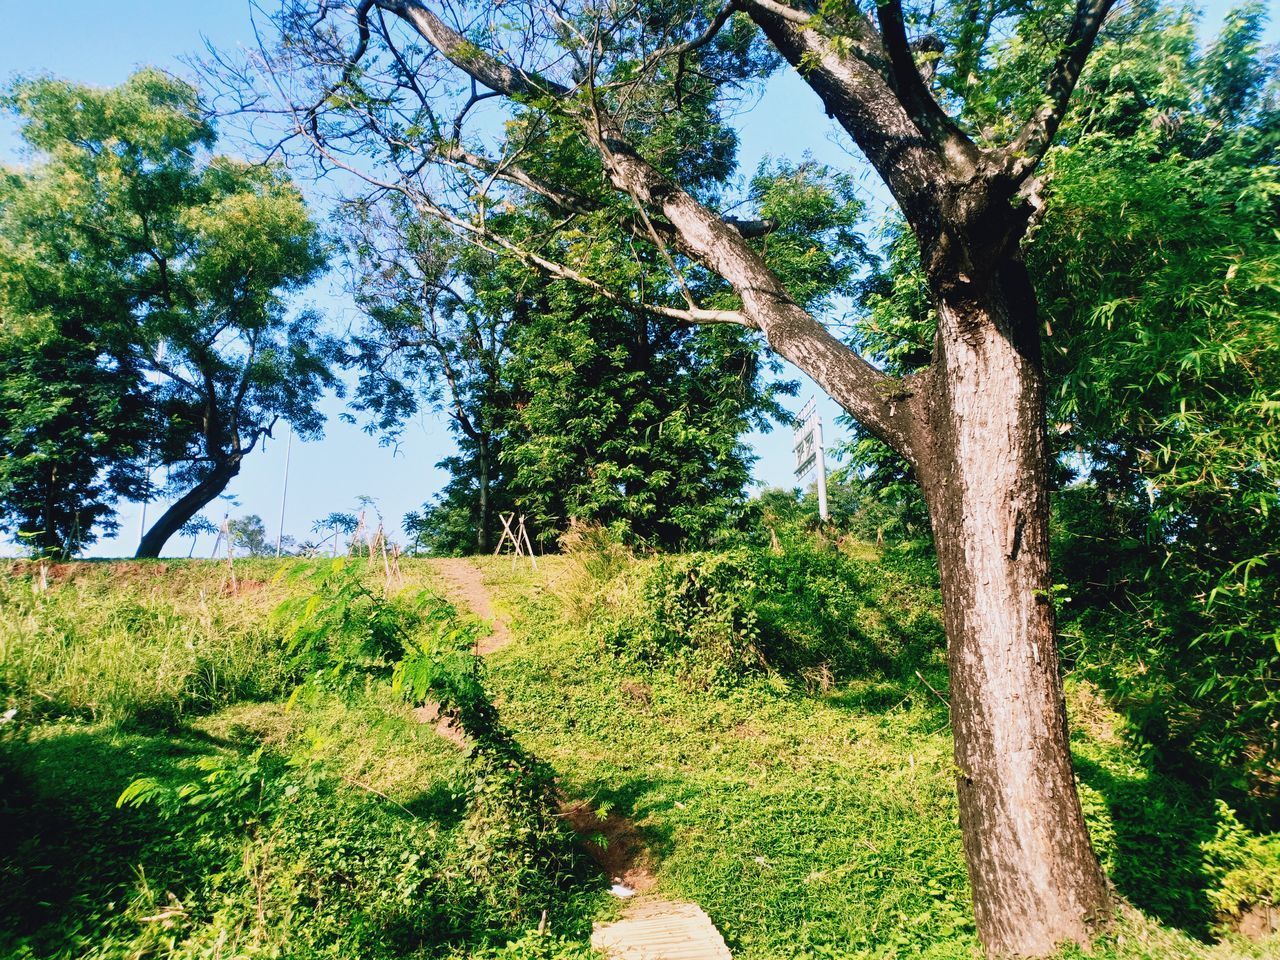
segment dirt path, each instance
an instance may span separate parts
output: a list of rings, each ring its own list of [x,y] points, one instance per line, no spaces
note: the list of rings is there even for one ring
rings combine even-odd
[[[442,580],[447,598],[456,605],[467,610],[490,626],[490,633],[478,641],[476,653],[482,656],[492,653],[508,645],[513,640],[508,623],[495,614],[488,589],[483,584],[482,570],[471,560],[466,558],[442,558],[432,562],[432,566]]]
[[[595,926],[591,944],[617,960],[730,960],[731,955],[713,923],[696,904],[667,901],[647,894],[657,885],[652,859],[637,825],[614,811],[601,819],[587,802],[559,795],[560,812],[567,825],[578,835],[585,851],[611,880],[615,895],[631,900],[618,921]],[[508,622],[496,614],[480,568],[468,558],[450,558],[435,560],[433,566],[443,582],[447,597],[456,605],[467,610],[490,626],[491,633],[477,641],[477,653],[483,657],[508,645],[513,639]],[[441,715],[437,704],[429,704],[414,711],[420,723],[434,723],[438,733],[462,746],[466,737]]]

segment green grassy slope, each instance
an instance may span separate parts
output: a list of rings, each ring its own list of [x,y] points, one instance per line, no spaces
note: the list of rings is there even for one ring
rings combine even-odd
[[[581,958],[592,920],[617,912],[599,876],[582,866],[548,904],[549,938],[533,934],[543,902],[531,905],[527,885],[493,867],[509,835],[468,813],[476,775],[465,754],[414,717],[385,674],[304,689],[287,653],[289,625],[271,612],[312,589],[301,575],[328,562],[256,561],[236,565],[241,588],[232,596],[222,567],[208,562],[81,564],[52,569],[47,592],[28,566],[0,575],[0,691],[17,715],[0,730],[0,863],[0,958],[65,958],[506,957],[512,960]],[[485,681],[507,727],[558,775],[561,791],[636,822],[653,855],[659,895],[700,902],[742,960],[918,956],[977,957],[956,818],[943,666],[927,619],[933,591],[890,571],[852,602],[861,635],[876,640],[886,623],[909,623],[929,641],[910,647],[912,659],[860,676],[760,671],[726,679],[623,656],[602,641],[599,618],[611,616],[607,579],[631,562],[546,558],[536,574],[505,561],[481,561],[496,611],[513,622],[515,641],[486,660]],[[1280,956],[1277,946],[1217,935],[1215,923],[1233,896],[1256,896],[1268,863],[1280,863],[1274,839],[1250,834],[1213,798],[1158,775],[1121,735],[1120,722],[1095,689],[1068,684],[1077,763],[1092,833],[1119,892],[1137,907],[1095,956],[1203,959]],[[154,778],[162,795],[189,783],[195,799],[116,808],[117,797],[140,776]],[[406,593],[437,585],[429,561],[404,562]],[[876,573],[874,554],[862,551],[868,577]]]
[[[506,717],[534,752],[550,760],[576,794],[593,797],[635,819],[660,857],[658,876],[662,892],[702,903],[743,960],[880,956],[972,957],[978,954],[961,854],[946,707],[935,690],[944,686],[937,657],[893,676],[860,678],[819,693],[801,679],[764,674],[728,687],[704,689],[673,673],[614,656],[571,616],[584,584],[580,563],[549,558],[537,577],[504,561],[487,561],[487,580],[516,617],[518,642],[490,658],[490,681]],[[1120,720],[1092,687],[1068,682],[1074,748],[1094,840],[1121,895],[1146,913],[1133,913],[1101,950],[1113,957],[1280,957],[1280,946],[1231,937],[1211,945],[1212,892],[1222,890],[1222,868],[1203,847],[1231,825],[1229,814],[1185,785],[1159,778],[1120,735]]]
[[[207,563],[79,564],[53,568],[46,592],[31,568],[16,567],[0,580],[0,688],[16,716],[0,728],[0,958],[143,958],[391,957],[471,955],[506,941],[530,920],[520,912],[515,885],[481,870],[486,838],[465,815],[472,775],[463,752],[414,717],[386,678],[359,679],[342,690],[299,688],[285,654],[287,625],[272,614],[283,600],[307,592],[309,580],[276,576],[324,568],[326,563],[237,562],[239,590],[231,594],[223,567]],[[177,788],[196,792],[179,803],[116,807],[123,790],[139,778],[153,779],[165,797]],[[409,592],[434,581],[426,564],[405,564]],[[579,940],[585,934],[586,910],[568,907]],[[594,903],[598,884],[588,884],[581,895]]]

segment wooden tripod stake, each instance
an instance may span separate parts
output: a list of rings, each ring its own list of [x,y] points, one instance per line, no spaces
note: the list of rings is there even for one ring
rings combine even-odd
[[[234,554],[232,540],[229,528],[229,517],[224,516],[220,526],[217,538],[215,542],[211,556],[216,558],[219,546],[225,542],[226,547],[229,578],[233,595],[238,593],[238,584],[234,567]]]
[[[536,569],[536,560],[526,526],[524,515],[517,515],[513,513],[499,515],[503,525],[503,531],[494,552],[495,557],[501,554],[504,547],[507,543],[511,543],[512,563],[514,568],[518,557],[528,556],[532,567]],[[514,522],[516,526],[513,531],[512,527]]]

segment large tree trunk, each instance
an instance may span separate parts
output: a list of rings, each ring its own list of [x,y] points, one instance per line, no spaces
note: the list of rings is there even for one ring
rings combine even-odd
[[[1107,887],[1089,841],[1072,770],[1050,591],[1045,391],[1033,297],[1022,263],[1007,261],[990,290],[935,289],[940,324],[939,351],[930,386],[929,423],[932,448],[921,469],[940,567],[949,653],[951,702],[961,824],[979,935],[991,955],[1045,955],[1064,941],[1086,943],[1110,907]]]
[[[233,478],[239,473],[241,460],[238,456],[216,464],[209,474],[167,509],[143,537],[135,554],[136,558],[158,558],[165,544],[185,523],[222,493]]]

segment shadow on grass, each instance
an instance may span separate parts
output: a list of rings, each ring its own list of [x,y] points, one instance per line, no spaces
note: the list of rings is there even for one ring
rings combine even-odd
[[[105,918],[123,905],[138,882],[137,865],[145,847],[163,842],[167,831],[151,811],[115,808],[120,792],[139,774],[165,779],[177,776],[188,760],[211,751],[206,744],[169,739],[153,739],[112,731],[76,731],[44,736],[31,743],[8,745],[0,756],[0,779],[5,826],[0,844],[0,871],[6,882],[0,885],[0,943],[6,936],[34,934],[54,953],[60,939],[77,937],[96,914]],[[178,876],[190,861],[185,851],[175,848],[167,865]]]
[[[164,732],[114,728],[90,729],[68,726],[39,731],[32,740],[0,745],[0,956],[10,956],[24,940],[34,956],[76,955],[120,929],[126,940],[138,931],[132,924],[121,925],[143,884],[162,899],[169,890],[185,904],[210,874],[225,868],[226,852],[245,838],[217,817],[206,820],[197,843],[174,822],[161,818],[153,806],[116,808],[121,791],[138,777],[151,777],[172,786],[198,779],[197,758],[230,752],[248,755],[259,745],[253,740],[226,739],[178,726]],[[346,825],[367,821],[380,837],[397,834],[393,821],[423,820],[444,832],[452,830],[465,814],[465,801],[454,786],[442,781],[402,805],[381,796],[367,796],[370,815],[352,814]],[[421,917],[435,917],[438,907],[408,911],[398,920],[405,928],[395,935],[405,942],[429,940],[430,931],[419,930]],[[366,803],[353,786],[348,802],[357,813]],[[375,924],[390,936],[386,914]],[[316,838],[317,844],[337,841],[330,833]],[[340,879],[334,895],[341,895],[348,883]],[[360,906],[351,905],[350,915],[356,923]]]
[[[1110,875],[1120,896],[1163,923],[1207,942],[1212,939],[1210,931],[1213,913],[1207,894],[1211,881],[1204,864],[1203,844],[1215,836],[1219,818],[1213,797],[1175,778],[1149,770],[1134,778],[1118,777],[1093,762],[1077,757],[1075,765],[1081,781],[1100,793],[1108,806],[1113,832]]]

